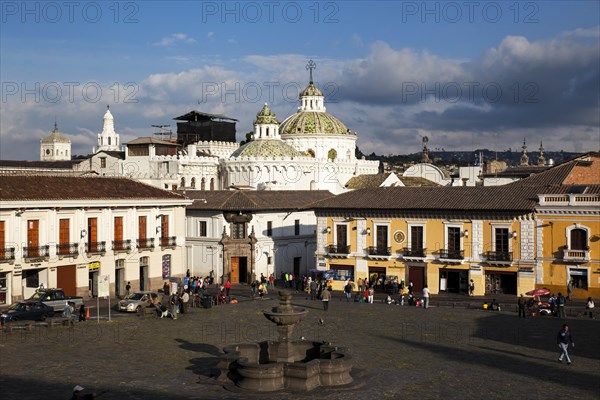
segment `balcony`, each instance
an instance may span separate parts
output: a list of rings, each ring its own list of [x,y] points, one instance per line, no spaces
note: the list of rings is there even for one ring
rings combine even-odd
[[[79,254],[79,244],[77,243],[61,243],[57,245],[57,256],[62,257],[77,257]]]
[[[367,254],[368,258],[372,259],[389,260],[391,257],[391,248],[389,247],[382,247],[372,246],[367,248]]]
[[[448,263],[455,263],[459,264],[463,262],[464,258],[464,250],[458,250],[440,249],[437,255],[438,261]]]
[[[577,250],[568,249],[564,249],[563,252],[563,259],[564,261],[573,262],[586,262],[590,261],[590,253],[589,249]]]
[[[427,254],[426,248],[404,248],[402,251],[401,255],[404,260],[413,261],[425,261]]]
[[[337,258],[347,258],[350,252],[350,246],[346,245],[328,245],[326,248],[327,255],[330,257]]]
[[[160,244],[161,248],[175,248],[176,246],[176,237],[161,237],[160,240]]]
[[[512,265],[513,261],[513,256],[512,252],[500,251],[490,251],[485,254],[485,262],[490,265],[503,266],[508,266]]]
[[[153,250],[155,246],[154,243],[154,238],[144,238],[142,239],[137,239],[137,248],[139,251],[146,250]]]
[[[112,241],[112,246],[113,252],[128,252],[132,250],[132,247],[131,240],[114,240],[116,241]]]
[[[49,257],[49,244],[44,246],[31,246],[23,248],[23,257],[29,261],[31,261],[34,259],[45,259]]]
[[[103,242],[87,242],[85,246],[85,252],[88,254],[105,254],[106,250],[106,242],[102,241]]]
[[[12,248],[0,248],[0,262],[5,263],[10,263],[14,262],[15,258],[15,249],[14,247]]]

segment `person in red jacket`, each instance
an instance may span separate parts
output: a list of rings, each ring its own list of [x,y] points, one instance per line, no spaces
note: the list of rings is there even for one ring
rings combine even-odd
[[[226,291],[226,296],[229,297],[229,293],[231,288],[231,283],[229,280],[225,283],[224,287]]]

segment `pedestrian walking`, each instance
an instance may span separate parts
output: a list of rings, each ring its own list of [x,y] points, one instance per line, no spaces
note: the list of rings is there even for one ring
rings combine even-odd
[[[469,283],[469,296],[474,296],[474,292],[475,288],[474,280],[472,278]]]
[[[181,297],[182,305],[181,312],[183,313],[187,313],[188,311],[190,297],[188,292],[186,291],[184,291]]]
[[[352,291],[352,286],[349,282],[345,285],[344,290],[344,292],[346,296],[347,302],[350,302]]]
[[[518,299],[518,316],[521,317],[525,318],[526,316],[525,308],[526,304],[526,300],[523,294],[522,293]]]
[[[229,294],[231,287],[232,286],[230,281],[228,280],[225,284],[224,286],[225,290],[226,293],[225,293],[228,298],[229,296]]]
[[[361,293],[363,292],[364,285],[363,283],[363,279],[361,278],[359,278],[357,282],[358,288],[358,292]]]
[[[573,281],[574,280],[570,279],[567,284],[567,300],[570,301],[572,300],[572,295],[573,285]]]
[[[269,286],[272,288],[274,288],[274,275],[272,274],[270,274],[269,279]]]
[[[560,318],[566,318],[566,314],[565,307],[566,300],[564,296],[559,291],[557,298],[558,314]]]
[[[268,293],[265,284],[261,282],[258,287],[258,291],[260,298],[260,300],[264,300],[264,295]]]
[[[557,343],[559,347],[560,351],[560,355],[559,356],[558,361],[562,363],[564,357],[567,359],[567,364],[571,364],[571,360],[568,353],[568,348],[569,342],[574,348],[575,346],[573,340],[572,335],[567,324],[563,324],[562,329],[558,332],[557,337]]]
[[[373,286],[370,286],[368,289],[368,303],[373,304],[374,298],[374,290]]]
[[[311,300],[316,300],[317,296],[317,283],[315,280],[311,280],[309,287],[310,289]]]
[[[595,306],[593,301],[591,297],[588,297],[586,304],[586,313],[590,315],[588,316],[591,318],[593,318],[593,313]],[[585,316],[585,313],[584,314]]]
[[[125,287],[125,295],[128,296],[129,296],[131,288],[131,286],[130,282],[127,282],[127,285]]]
[[[322,291],[321,298],[323,305],[324,310],[327,311],[329,306],[329,303],[331,299],[331,292],[327,289],[326,288]]]
[[[427,286],[428,285],[425,285],[422,291],[423,300],[424,308],[427,309],[428,309],[429,305],[429,302],[430,292]]]

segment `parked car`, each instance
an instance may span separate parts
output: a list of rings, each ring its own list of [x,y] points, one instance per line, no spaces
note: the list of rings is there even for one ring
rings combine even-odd
[[[25,302],[19,302],[12,305],[0,315],[0,322],[3,324],[23,320],[40,320],[42,321],[49,317],[54,317],[54,310],[52,307],[48,306],[43,303],[38,301],[36,302],[27,301]]]
[[[119,311],[128,312],[140,312],[142,308],[147,307],[149,299],[157,298],[160,295],[156,292],[146,291],[141,292],[136,292],[126,296],[123,300],[119,301],[118,306]]]
[[[75,304],[77,310],[83,303],[83,298],[78,296],[66,296],[63,290],[59,288],[50,288],[46,289],[41,289],[35,292],[27,301],[40,301],[48,306],[53,308],[55,312],[62,312],[66,306],[67,302],[71,302]]]

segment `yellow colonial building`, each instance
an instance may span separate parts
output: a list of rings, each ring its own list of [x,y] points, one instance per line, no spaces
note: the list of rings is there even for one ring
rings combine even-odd
[[[487,187],[387,187],[352,191],[320,202],[314,207],[317,217],[317,266],[333,279],[333,289],[341,289],[346,278],[357,282],[359,278],[390,284],[396,279],[407,286],[411,281],[416,292],[426,284],[433,294],[441,292],[468,292],[469,281],[473,280],[476,295],[505,293],[517,295],[539,287],[565,291],[568,278],[574,280],[574,296],[584,297],[598,293],[600,273],[599,254],[600,177],[597,153],[591,153],[536,175],[508,185]],[[581,184],[577,183],[586,172],[589,176]]]

